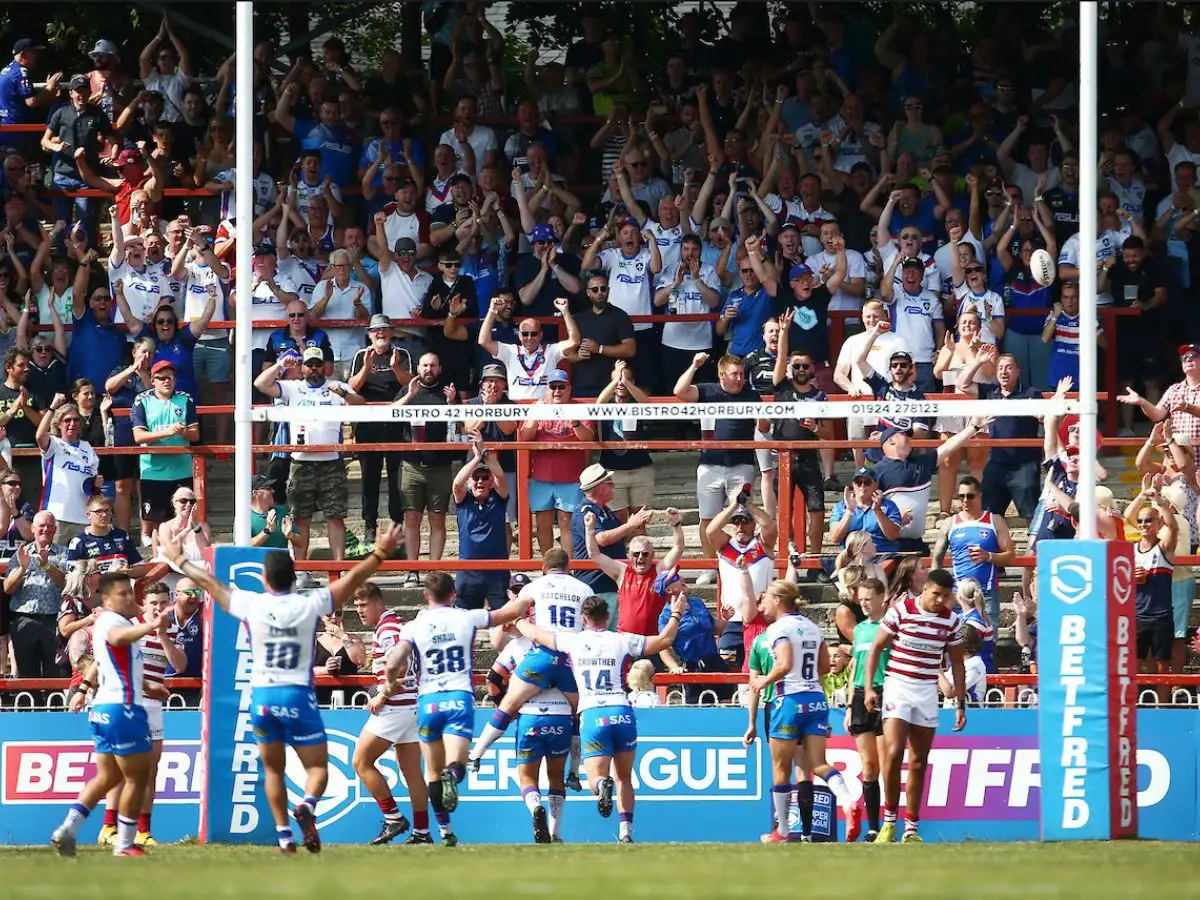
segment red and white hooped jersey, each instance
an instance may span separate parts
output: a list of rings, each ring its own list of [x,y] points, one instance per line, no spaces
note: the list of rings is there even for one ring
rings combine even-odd
[[[143,675],[144,681],[160,685],[164,685],[168,664],[168,660],[161,640],[157,632],[152,631],[139,640],[143,657]],[[136,617],[132,620],[134,624],[141,624],[147,621],[146,617],[142,615]]]
[[[962,645],[962,619],[956,611],[944,609],[931,613],[924,610],[917,599],[909,597],[893,605],[884,616],[881,626],[894,638],[886,670],[887,677],[915,683],[935,683],[942,668],[942,658],[947,647]]]
[[[371,666],[380,687],[386,682],[386,655],[399,641],[402,623],[395,610],[388,609],[384,612],[376,626],[371,649]],[[387,706],[406,706],[415,704],[417,685],[416,659],[410,655],[407,670],[398,690],[389,696],[386,702]]]

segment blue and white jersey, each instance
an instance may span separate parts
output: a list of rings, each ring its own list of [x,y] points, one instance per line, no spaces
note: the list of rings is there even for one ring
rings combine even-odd
[[[414,620],[404,624],[399,639],[410,644],[419,661],[418,696],[439,692],[456,691],[472,692],[473,650],[476,630],[490,626],[490,613],[487,609],[465,610],[454,607],[430,607],[420,612]]]
[[[781,616],[766,629],[766,643],[774,655],[776,646],[785,640],[792,648],[792,669],[780,682],[780,693],[784,695],[803,693],[823,692],[818,669],[819,652],[824,640],[821,630],[808,618],[798,613],[794,613]]]
[[[126,302],[132,315],[145,325],[151,325],[155,311],[165,302],[170,304],[173,300],[167,277],[161,265],[144,264],[140,270],[135,268],[127,261],[122,261],[119,266],[113,267],[109,260],[109,290],[115,294],[115,283],[120,280]],[[113,319],[118,324],[124,324],[124,315],[114,302]]]
[[[541,691],[519,709],[519,715],[549,716],[556,715],[571,716],[572,709],[565,695],[556,688],[549,688]],[[518,636],[507,643],[497,658],[497,664],[510,673],[515,672],[523,660],[534,648],[534,644],[523,636]]]
[[[229,598],[229,613],[246,623],[250,640],[252,660],[250,683],[252,688],[288,685],[312,687],[313,654],[319,618],[333,612],[333,598],[328,589],[278,594],[252,592],[234,589]]]
[[[711,265],[703,264],[699,268],[696,279],[687,274],[678,288],[672,291],[667,302],[666,313],[670,315],[697,314],[706,314],[712,311],[704,299],[699,283],[720,294],[724,291],[716,271]],[[710,322],[666,322],[663,327],[663,345],[674,349],[696,351],[711,351],[713,341],[712,328]],[[679,263],[668,266],[664,257],[664,267],[656,281],[656,289],[673,285]]]
[[[965,691],[965,700],[968,707],[980,707],[985,699],[986,689],[987,672],[984,660],[979,656],[971,656],[964,659]],[[944,673],[947,682],[953,687],[954,683],[953,668],[947,668]],[[947,698],[944,702],[944,708],[955,708],[957,700]]]
[[[93,655],[98,667],[99,681],[92,705],[110,704],[144,706],[143,685],[143,655],[139,641],[116,647],[108,642],[108,635],[114,629],[130,627],[134,624],[122,615],[104,608],[99,614],[92,628]]]
[[[1123,241],[1117,233],[1110,231],[1106,231],[1097,235],[1096,248],[1096,262],[1097,270],[1106,261],[1117,253]],[[1068,238],[1060,249],[1057,263],[1059,267],[1064,265],[1079,268],[1079,234],[1077,233]],[[1106,291],[1097,294],[1097,304],[1101,306],[1109,306],[1114,303],[1111,292]]]
[[[992,513],[985,511],[979,519],[968,519],[961,513],[954,516],[948,529],[948,544],[952,560],[953,574],[956,579],[973,578],[978,580],[983,590],[989,591],[997,588],[997,573],[995,564],[989,561],[973,562],[970,558],[970,547],[979,547],[986,551],[999,552],[999,545]]]
[[[556,649],[567,654],[580,689],[578,707],[579,711],[606,706],[631,706],[623,684],[627,664],[644,655],[646,638],[640,635],[618,632],[589,630],[573,634],[560,633],[555,636]]]
[[[1140,179],[1132,178],[1128,185],[1123,185],[1115,176],[1111,175],[1107,177],[1107,187],[1115,196],[1123,209],[1128,212],[1131,217],[1140,223],[1144,219],[1145,207],[1146,187]]]
[[[579,632],[583,625],[581,608],[583,601],[595,594],[590,586],[578,579],[564,573],[550,573],[537,578],[521,589],[520,597],[532,600],[533,623],[539,628],[555,632]]]

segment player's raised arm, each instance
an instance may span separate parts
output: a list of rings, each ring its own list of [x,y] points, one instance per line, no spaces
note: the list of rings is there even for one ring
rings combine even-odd
[[[508,601],[501,609],[489,611],[489,626],[505,625],[510,623],[517,622],[526,615],[533,600],[523,591],[516,599]]]
[[[160,543],[160,555],[171,563],[173,567],[185,577],[189,578],[209,594],[223,611],[229,613],[229,602],[232,591],[229,586],[225,585],[205,569],[193,563],[185,556],[177,539],[163,539]]]
[[[556,636],[554,632],[539,628],[527,619],[518,619],[514,624],[524,637],[548,649],[557,651]]]
[[[648,637],[645,642],[643,656],[652,656],[672,647],[677,633],[682,616],[687,609],[687,598],[685,593],[680,593],[671,601],[671,613],[665,626],[659,634]]]

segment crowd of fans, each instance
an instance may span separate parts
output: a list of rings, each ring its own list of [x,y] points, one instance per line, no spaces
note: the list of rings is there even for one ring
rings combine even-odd
[[[647,59],[585,6],[581,34],[529,53],[523,71],[509,71],[505,36],[481,2],[427,4],[428,82],[395,50],[359,66],[335,35],[276,75],[277,49],[268,39],[254,47],[254,221],[235,221],[234,59],[207,80],[191,65],[187,35],[167,17],[143,49],[97,40],[85,71],[48,73],[38,38],[19,38],[0,77],[0,119],[2,131],[0,255],[1,449],[39,448],[11,458],[0,492],[0,518],[9,565],[4,613],[22,675],[53,655],[63,559],[135,569],[162,528],[194,535],[190,444],[229,442],[228,417],[197,417],[197,405],[230,402],[232,378],[253,379],[257,401],[297,406],[563,403],[582,396],[617,405],[665,395],[687,400],[824,399],[828,393],[915,400],[935,391],[1006,400],[1069,390],[1079,374],[1079,343],[1093,339],[1117,353],[1125,437],[1144,417],[1157,425],[1136,463],[1149,479],[1125,521],[1155,574],[1199,535],[1193,442],[1200,440],[1200,347],[1166,335],[1195,337],[1200,193],[1200,43],[1161,4],[1137,35],[1105,34],[1101,73],[1100,160],[1078,158],[1077,30],[1069,24],[1046,36],[1015,14],[968,48],[949,47],[903,11],[879,34],[845,6],[790,5],[768,24],[753,3],[729,7],[717,42],[700,41],[698,13],[684,14],[665,60]],[[619,420],[359,425],[356,441],[396,445],[386,452],[358,452],[365,533],[348,533],[348,456],[336,451],[277,452],[253,483],[254,542],[307,557],[318,510],[335,560],[365,553],[374,542],[385,470],[388,518],[405,523],[405,556],[441,559],[452,510],[463,560],[509,557],[518,485],[515,453],[477,445],[534,440],[528,497],[540,548],[613,561],[585,574],[624,629],[654,633],[683,539],[675,511],[676,547],[657,564],[647,534],[655,498],[654,454],[620,447],[659,426]],[[1014,416],[970,421],[944,416],[935,420],[848,420],[848,436],[865,440],[849,486],[837,481],[831,449],[793,452],[791,478],[807,510],[807,546],[792,549],[796,578],[836,579],[848,602],[838,630],[851,639],[856,580],[890,578],[894,597],[918,591],[925,570],[900,557],[928,550],[929,504],[937,492],[936,531],[973,599],[987,665],[999,620],[998,574],[1016,551],[1003,517],[1014,511],[1035,540],[1074,534],[1078,437],[1071,424]],[[722,588],[710,641],[684,628],[668,668],[741,666],[760,629],[753,601],[775,572],[777,452],[704,449],[695,477],[702,554],[718,563]],[[1179,666],[1195,582],[1181,565],[1166,596],[1139,584],[1139,627],[1158,666]],[[1079,204],[1096,202],[1100,304],[1136,309],[1116,334],[1079,334]],[[832,438],[834,422],[701,419],[698,433],[717,440]],[[227,322],[240,302],[252,304],[254,371],[234,368]],[[501,603],[508,587],[503,575],[458,573],[460,603]],[[341,426],[317,422],[272,431],[277,444],[342,444]],[[238,240],[254,245],[251,297],[237,298],[232,271]],[[1017,607],[1017,639],[1032,648],[1036,610],[1028,584]],[[1057,283],[1043,288],[1029,269],[1039,247],[1058,259]],[[1044,447],[984,450],[971,440],[1044,436]],[[802,565],[827,538],[846,552],[820,570]],[[1082,165],[1099,165],[1100,195],[1078,196]],[[552,443],[605,440],[598,457]],[[167,450],[96,457],[94,445]],[[452,452],[405,449],[410,442],[451,442]],[[696,436],[689,423],[666,423],[662,436]],[[943,437],[937,450],[914,450],[911,437]],[[1121,521],[1108,514],[1101,530],[1114,537]]]

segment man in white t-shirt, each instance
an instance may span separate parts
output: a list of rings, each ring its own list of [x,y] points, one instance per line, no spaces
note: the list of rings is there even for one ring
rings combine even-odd
[[[567,339],[551,344],[543,344],[541,326],[535,318],[527,318],[519,322],[517,328],[519,343],[515,345],[497,341],[493,336],[493,328],[498,312],[498,302],[493,298],[480,329],[478,343],[482,349],[504,364],[507,377],[509,399],[515,402],[542,399],[548,395],[547,374],[559,368],[559,363],[580,344],[580,334],[566,298],[557,298],[554,302],[555,309],[561,316],[567,331]]]
[[[310,315],[313,320],[361,320],[361,327],[325,327],[334,353],[335,379],[344,381],[349,379],[350,366],[355,354],[364,344],[364,330],[373,309],[373,297],[370,289],[365,283],[351,280],[352,263],[349,251],[340,248],[330,255],[330,266],[333,276],[324,280],[314,292],[314,302]]]
[[[720,306],[722,288],[716,268],[701,263],[702,242],[696,234],[688,234],[681,241],[678,263],[672,267],[665,266],[659,275],[653,301],[656,313],[672,315],[710,314]],[[662,334],[662,361],[663,383],[672,384],[692,363],[697,352],[710,352],[713,344],[713,329],[709,322],[668,322],[664,324]]]
[[[145,324],[150,324],[154,313],[163,302],[167,279],[160,266],[149,266],[146,261],[144,241],[141,236],[123,237],[119,226],[113,229],[114,245],[108,261],[110,291],[118,281],[122,283],[125,297],[132,314]],[[115,322],[122,324],[124,319],[119,309],[114,314]]]
[[[409,237],[396,240],[390,251],[379,255],[379,272],[381,299],[381,311],[391,319],[408,319],[417,317],[426,294],[433,280],[430,274],[416,267],[417,243]],[[414,327],[395,326],[395,335],[402,342],[419,343],[422,339],[422,329]]]
[[[192,83],[191,62],[187,49],[173,31],[165,13],[158,31],[139,56],[139,72],[145,90],[158,92],[164,99],[162,118],[168,122],[183,121],[184,93]]]
[[[865,331],[846,338],[840,349],[834,373],[834,380],[841,389],[853,397],[873,397],[874,393],[865,378],[871,372],[863,371],[858,364],[865,344],[871,342],[871,348],[867,355],[867,362],[871,371],[885,378],[890,378],[890,362],[893,352],[910,350],[901,337],[891,330],[875,334],[876,325],[887,322],[886,306],[880,301],[872,300],[863,305],[862,320]],[[848,439],[860,439],[866,436],[865,425],[875,419],[849,418],[847,422]],[[866,463],[862,449],[854,448],[855,467],[861,467]]]
[[[319,509],[324,513],[332,559],[345,559],[345,521],[348,505],[346,465],[339,451],[298,451],[291,454],[292,463],[287,488],[288,503],[300,538],[293,544],[296,560],[307,560],[313,514]],[[255,380],[254,386],[268,397],[282,401],[282,405],[313,408],[361,405],[366,401],[343,382],[327,380],[324,373],[324,353],[319,347],[307,347],[299,361],[289,353],[263,371]],[[291,424],[292,439],[296,444],[333,445],[342,443],[343,430],[341,421],[318,421]],[[294,371],[298,364],[302,369],[302,377],[280,381],[280,376],[286,368]]]
[[[411,239],[416,247],[417,261],[432,258],[434,249],[429,237],[429,213],[417,207],[418,196],[416,184],[406,178],[397,187],[394,202],[385,206],[381,211],[383,218],[383,228],[379,228],[380,214],[375,215],[376,226],[372,238],[377,242],[376,255],[394,247],[398,239],[405,238]],[[381,233],[384,241],[379,243]]]
[[[837,291],[833,294],[828,309],[832,311],[851,311],[860,309],[864,298],[866,281],[866,264],[863,255],[856,250],[846,247],[840,223],[829,220],[820,226],[820,240],[823,248],[821,252],[808,257],[804,263],[819,276],[823,284],[837,268],[839,247],[846,257],[846,276]]]
[[[293,280],[277,268],[276,248],[269,242],[261,242],[253,247],[254,272],[252,278],[251,311],[251,322],[279,322],[288,319],[285,311],[288,304],[297,300],[305,302]],[[261,346],[277,326],[252,329],[252,345]]]
[[[457,162],[461,169],[464,158],[464,143],[469,144],[475,159],[474,172],[479,172],[486,166],[495,163],[499,157],[499,144],[495,133],[490,127],[474,124],[478,114],[478,104],[476,98],[468,96],[460,99],[455,109],[454,126],[441,134],[438,143],[448,145],[454,149]]]

